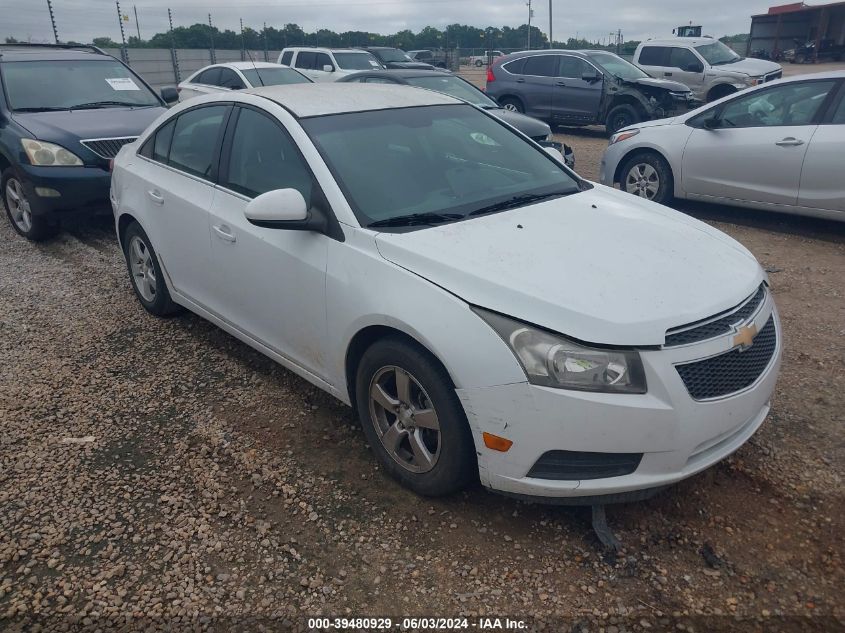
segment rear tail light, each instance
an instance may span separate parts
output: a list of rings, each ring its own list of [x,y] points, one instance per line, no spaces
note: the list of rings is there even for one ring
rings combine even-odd
[[[486,80],[488,84],[496,80],[495,75],[494,75],[492,66],[489,66],[487,70],[487,75]]]

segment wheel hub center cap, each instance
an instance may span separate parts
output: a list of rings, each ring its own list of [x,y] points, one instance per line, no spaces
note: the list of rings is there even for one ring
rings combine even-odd
[[[414,426],[414,411],[412,407],[401,403],[399,409],[397,416],[400,427],[410,431]]]

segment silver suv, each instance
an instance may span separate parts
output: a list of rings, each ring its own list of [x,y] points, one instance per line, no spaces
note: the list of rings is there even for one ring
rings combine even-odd
[[[633,59],[634,63],[653,76],[674,80],[687,85],[697,100],[710,102],[749,87],[781,78],[783,69],[779,64],[769,61],[742,57],[720,41],[709,38],[676,38],[647,40],[639,45]]]

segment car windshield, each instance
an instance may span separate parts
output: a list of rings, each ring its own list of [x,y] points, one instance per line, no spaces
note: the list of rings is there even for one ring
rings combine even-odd
[[[739,61],[743,58],[722,42],[718,41],[713,41],[715,42],[695,47],[696,50],[711,66],[722,65]]]
[[[610,53],[597,52],[588,54],[588,58],[607,72],[618,78],[626,80],[633,80],[650,77],[649,75],[634,65],[620,57],[614,54]]]
[[[375,68],[383,68],[374,56],[367,52],[335,52],[334,57],[339,67],[344,70],[369,70]]]
[[[470,214],[500,211],[543,198],[571,194],[581,190],[581,183],[558,162],[505,125],[471,106],[462,104],[403,108],[315,117],[300,121],[328,164],[362,226],[394,224],[425,224],[464,218]]]
[[[480,107],[489,108],[499,108],[498,104],[480,90],[459,77],[444,74],[443,76],[431,76],[405,77],[411,85],[432,90],[446,94]]]
[[[406,53],[399,49],[384,49],[378,51],[379,56],[383,62],[405,62],[412,61],[411,57]]]
[[[242,73],[253,87],[281,85],[304,83],[311,83],[311,80],[295,70],[288,68],[267,68],[241,69]]]
[[[143,107],[162,105],[157,97],[122,64],[111,58],[83,60],[47,60],[3,62],[3,75],[10,108],[15,111],[40,111],[58,109],[89,109],[126,106]]]

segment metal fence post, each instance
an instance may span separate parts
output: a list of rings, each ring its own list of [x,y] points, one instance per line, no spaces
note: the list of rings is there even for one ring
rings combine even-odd
[[[172,13],[170,8],[168,8],[168,17],[170,30],[171,48],[171,59],[176,83],[181,82],[181,76],[175,44],[173,33],[173,28]]]
[[[123,16],[120,9],[119,0],[116,0],[116,6],[118,17],[121,36],[122,43],[121,52],[121,56],[122,60],[125,64],[129,64],[129,59],[127,47],[126,43],[125,32],[123,24]]]
[[[208,21],[210,29],[209,33],[210,35],[210,56],[212,64],[216,64],[216,54],[214,42],[214,29],[210,12],[208,15]]]
[[[52,26],[52,27],[56,45],[59,43],[59,40],[56,23],[54,14],[51,0],[47,0],[48,10]]]
[[[246,61],[245,50],[245,43],[244,36],[243,21],[241,17],[240,22],[241,45],[241,61]]]

